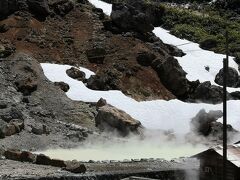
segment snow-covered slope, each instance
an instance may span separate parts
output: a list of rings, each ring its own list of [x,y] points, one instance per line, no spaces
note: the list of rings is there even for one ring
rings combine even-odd
[[[201,103],[197,104],[186,103],[178,100],[165,101],[161,100],[138,102],[132,98],[125,96],[121,91],[96,91],[88,89],[82,82],[73,79],[67,76],[66,72],[71,66],[66,65],[48,64],[45,63],[41,65],[47,78],[52,81],[64,81],[70,85],[70,89],[67,93],[67,96],[73,100],[89,102],[96,102],[101,98],[106,99],[108,103],[118,108],[123,110],[129,114],[134,118],[139,119],[145,128],[154,129],[162,129],[167,130],[171,129],[178,133],[185,133],[189,132],[189,123],[194,116],[202,109],[211,110],[222,110],[222,104],[214,105]],[[222,61],[224,55],[214,53],[210,51],[202,50],[198,44],[189,42],[189,41],[180,39],[172,35],[167,31],[159,27],[154,29],[155,34],[166,43],[177,45],[186,44],[178,47],[187,54],[186,56],[177,58],[180,64],[188,74],[187,77],[190,80],[211,81],[214,85],[214,79],[216,74],[222,67]],[[228,101],[228,123],[240,131],[240,101]],[[95,6],[102,9],[108,16],[111,13],[112,5],[98,0],[88,0]],[[79,68],[86,73],[88,77],[95,73],[83,68]],[[229,65],[236,68],[237,64],[233,60],[231,56]],[[205,66],[209,66],[210,70],[209,72],[205,70]],[[233,87],[231,91],[234,91]]]
[[[222,110],[222,104],[214,105],[206,104],[202,103],[196,104],[187,103],[177,100],[173,100],[169,101],[161,100],[147,101],[139,102],[131,98],[126,96],[120,91],[97,91],[89,89],[85,86],[83,82],[75,80],[71,78],[66,74],[66,70],[72,66],[54,64],[42,63],[42,67],[46,76],[50,81],[57,82],[62,81],[70,85],[70,89],[67,93],[68,97],[74,100],[88,102],[97,102],[101,98],[106,99],[108,103],[118,108],[123,110],[129,114],[134,118],[140,120],[143,125],[147,128],[152,129],[162,129],[167,130],[171,129],[178,133],[183,134],[189,132],[189,123],[192,117],[193,117],[203,108],[207,110]],[[240,111],[237,110],[240,109],[240,101],[229,101],[229,108],[228,106],[229,114],[229,123],[236,129],[240,130],[240,123],[239,119],[240,115]],[[84,68],[79,68],[87,74],[87,77],[94,74],[94,73]]]
[[[200,82],[209,81],[213,84],[217,85],[214,81],[216,75],[223,66],[223,60],[226,56],[222,54],[218,54],[211,51],[200,49],[199,44],[191,42],[187,40],[178,38],[172,35],[166,30],[160,27],[156,27],[153,32],[165,43],[167,44],[171,44],[176,46],[184,52],[186,53],[186,55],[182,57],[174,57],[176,58],[183,69],[187,74],[187,78],[191,81],[199,80]],[[229,66],[234,68],[238,71],[238,67],[237,63],[233,60],[233,57],[229,57]],[[240,88],[236,89],[237,88],[228,88],[228,91],[232,92],[238,90],[240,90]],[[208,66],[209,67],[209,71],[208,71],[204,68]]]

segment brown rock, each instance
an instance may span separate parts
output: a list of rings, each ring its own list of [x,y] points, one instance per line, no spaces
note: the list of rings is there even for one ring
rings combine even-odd
[[[105,99],[101,98],[100,98],[96,105],[98,108],[103,106],[107,105],[107,101]]]
[[[61,87],[59,88],[65,92],[67,92],[69,89],[70,88],[68,84],[63,82],[54,82],[54,86],[55,85],[59,87]]]
[[[56,167],[66,167],[66,165],[64,161],[62,160],[56,159],[52,159],[50,165]]]
[[[32,163],[36,161],[36,155],[35,155],[30,152],[26,151],[22,151],[21,155],[20,156],[20,160],[24,162],[32,162]]]
[[[67,70],[66,71],[67,75],[72,78],[75,79],[80,80],[78,81],[83,81],[84,80],[86,75],[85,74],[85,73],[76,68],[73,67]]]
[[[129,134],[131,132],[135,132],[139,133],[139,128],[141,127],[141,123],[137,120],[134,119],[129,115],[125,112],[114,107],[109,105],[106,105],[99,108],[98,113],[95,119],[96,123],[97,128],[98,127],[102,130],[109,130],[111,131],[115,129],[118,130],[121,135],[125,136]]]
[[[39,154],[38,156],[37,154],[36,160],[36,164],[45,165],[51,165],[51,158],[43,154]]]
[[[21,157],[21,152],[18,150],[8,150],[4,152],[4,155],[6,159],[15,160],[16,161],[20,161]]]
[[[74,173],[85,173],[86,171],[87,170],[85,165],[83,164],[78,163],[80,162],[69,161],[71,162],[66,162],[66,168],[65,166],[64,170]]]
[[[7,126],[6,124],[5,130],[5,134],[6,136],[10,136],[15,134],[18,133],[18,129],[16,128],[14,124],[8,124]]]
[[[105,57],[106,53],[105,49],[98,47],[100,48],[96,48],[90,49],[86,51],[87,57],[89,61],[89,62],[99,64],[103,64]]]

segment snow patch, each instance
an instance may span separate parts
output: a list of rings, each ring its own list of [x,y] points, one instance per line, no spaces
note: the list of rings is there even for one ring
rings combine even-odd
[[[92,4],[97,8],[101,8],[106,15],[110,16],[110,15],[112,11],[112,4],[107,3],[99,0],[90,0],[88,1]]]
[[[49,80],[53,82],[57,82],[62,81],[70,85],[70,89],[66,94],[70,99],[78,101],[91,102],[97,102],[101,98],[106,99],[108,103],[124,111],[133,117],[141,122],[143,126],[149,129],[174,130],[175,133],[184,134],[190,131],[190,122],[193,117],[203,108],[207,111],[212,110],[222,110],[222,104],[215,105],[200,103],[199,104],[187,103],[177,100],[173,100],[167,101],[163,100],[145,101],[139,102],[129,97],[124,95],[121,91],[112,90],[108,91],[97,91],[89,89],[85,86],[83,82],[70,78],[66,73],[67,68],[68,69],[72,67],[68,65],[60,65],[56,64],[42,63],[41,65],[43,69],[45,75]],[[232,125],[235,129],[240,130],[240,123],[239,119],[240,115],[240,111],[237,110],[240,109],[240,101],[229,101],[228,106],[228,123]],[[89,75],[93,75],[94,73],[84,68],[80,67],[81,70],[85,70],[85,73]]]

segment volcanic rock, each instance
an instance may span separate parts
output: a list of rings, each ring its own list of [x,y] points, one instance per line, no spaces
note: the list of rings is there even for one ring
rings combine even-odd
[[[22,151],[20,157],[20,161],[26,162],[30,162],[34,163],[36,160],[36,155],[31,153],[31,152],[26,151]]]
[[[93,48],[89,49],[86,51],[87,57],[89,61],[89,62],[99,64],[103,64],[105,57],[106,53],[105,49],[100,47],[95,47],[97,48]]]
[[[227,86],[230,87],[236,87],[240,86],[239,82],[240,80],[240,78],[238,74],[237,70],[231,67],[228,68],[227,81]],[[223,77],[224,73],[223,69],[221,69],[218,74],[217,74],[215,78],[215,82],[220,85],[223,85]]]
[[[4,18],[17,10],[18,8],[16,0],[1,0],[0,3],[0,19]]]
[[[179,64],[177,60],[172,57],[168,57],[165,61],[161,62],[163,61],[157,59],[153,61],[152,66],[158,74],[159,77],[164,85],[176,96],[181,99],[183,98],[185,99],[187,94],[189,90],[189,83],[186,77],[186,73]]]
[[[43,154],[39,154],[38,156],[37,154],[36,160],[36,164],[43,165],[51,165],[51,158]]]
[[[91,76],[87,81],[87,87],[94,90],[118,90],[119,88],[119,73],[112,69],[108,69],[106,70],[105,70],[96,75]]]
[[[49,130],[48,130],[46,125],[38,124],[34,124],[36,125],[31,125],[32,129],[31,132],[37,135],[48,134],[49,132]]]
[[[19,109],[15,107],[8,107],[10,108],[3,109],[0,113],[0,118],[6,122],[8,123],[12,120],[15,119],[23,119],[23,115]]]
[[[59,88],[65,92],[67,92],[70,88],[68,84],[64,82],[54,82],[54,85],[59,86],[57,87],[61,87]]]
[[[82,81],[85,80],[86,76],[85,73],[78,69],[74,67],[69,68],[71,69],[66,70],[67,75],[72,78],[75,79],[80,80],[78,81]]]
[[[55,159],[51,159],[50,165],[56,167],[66,167],[66,165],[64,161],[63,160]]]
[[[18,91],[21,92],[26,96],[31,95],[31,93],[37,90],[38,84],[38,79],[36,70],[34,69],[36,65],[36,64],[33,65],[32,63],[32,59],[28,56],[26,54],[18,53],[20,54],[16,54],[13,59],[21,62],[21,65],[15,66],[14,68],[16,75],[14,82]]]
[[[115,25],[121,29],[123,31],[127,31],[125,32],[132,31],[136,31],[142,33],[151,32],[154,28],[147,16],[143,13],[139,11],[132,6],[127,4],[114,3],[112,8],[111,19]]]
[[[106,106],[103,106],[98,109],[98,113],[95,119],[96,125],[99,129],[104,130],[108,130],[112,131],[117,130],[121,135],[125,136],[129,134],[130,132],[139,133],[139,128],[141,127],[141,123],[133,118],[125,112],[114,107],[109,105],[104,105]]]
[[[30,12],[36,16],[36,17],[40,19],[44,19],[50,14],[50,10],[48,5],[48,1],[46,0],[27,0],[27,2]]]
[[[143,66],[150,66],[153,61],[156,57],[153,53],[145,52],[140,52],[139,54],[138,52],[137,61],[138,63]]]
[[[99,108],[103,106],[107,105],[107,101],[105,99],[101,98],[100,98],[97,103],[96,106]]]
[[[193,131],[202,135],[207,136],[211,133],[212,127],[212,123],[215,122],[217,122],[215,121],[223,116],[223,115],[222,111],[209,111],[208,113],[203,109],[198,112],[198,113],[193,119],[192,117],[191,125],[192,131]]]
[[[9,26],[5,24],[1,24],[0,27],[0,33],[4,33],[8,31],[10,28]]]
[[[86,171],[87,170],[85,165],[78,162],[73,161],[69,161],[67,162],[66,163],[66,167],[64,168],[63,169],[70,172],[75,173],[85,173]]]
[[[61,1],[57,1],[52,4],[51,5],[51,6],[54,10],[55,13],[61,16],[65,16],[67,14],[73,9],[74,9],[74,3],[72,1],[68,0],[59,0]]]
[[[4,155],[6,158],[7,159],[18,161],[22,160],[21,159],[21,152],[18,150],[8,150],[4,152]]]
[[[147,1],[143,0],[127,0],[126,2],[130,5],[137,9],[139,11],[145,14],[150,23],[154,25],[154,26],[158,26],[162,25],[162,18],[165,12],[165,8],[163,6],[154,4],[155,3],[148,3]]]
[[[197,100],[207,103],[212,103],[214,104],[222,102],[223,92],[222,88],[218,86],[213,85],[212,86],[210,81],[206,81],[206,82],[201,83],[195,90],[193,94],[190,95],[192,100],[193,98],[195,101],[199,101]],[[227,95],[228,100],[230,97],[229,92]]]
[[[0,43],[0,58],[5,58],[11,55],[15,50],[15,49],[14,46],[13,48],[11,44],[4,44]]]
[[[185,55],[185,53],[180,49],[175,46],[168,44],[166,44],[167,47],[169,51],[169,54],[176,57],[181,57]]]
[[[240,100],[240,91],[237,91],[230,93],[231,97],[236,100]]]

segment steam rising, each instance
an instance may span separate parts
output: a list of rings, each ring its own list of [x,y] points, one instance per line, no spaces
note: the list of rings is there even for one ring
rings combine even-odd
[[[130,159],[153,158],[162,158],[166,160],[170,160],[174,158],[184,157],[188,157],[192,155],[196,154],[203,150],[208,149],[202,145],[193,145],[184,141],[183,138],[173,138],[173,136],[162,132],[157,131],[155,132],[146,132],[145,138],[141,138],[134,136],[127,138],[119,138],[112,136],[110,140],[109,136],[102,136],[97,139],[90,139],[82,145],[73,149],[51,149],[37,153],[42,153],[51,157],[66,160],[70,160],[87,161],[92,160],[96,161],[101,160],[119,160]]]

